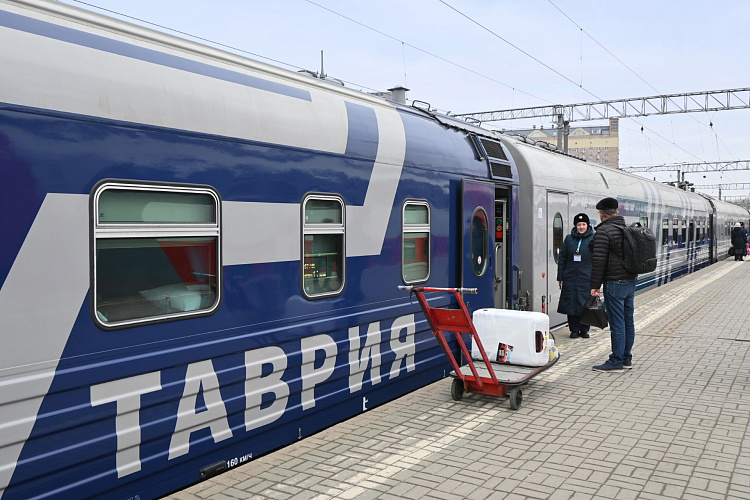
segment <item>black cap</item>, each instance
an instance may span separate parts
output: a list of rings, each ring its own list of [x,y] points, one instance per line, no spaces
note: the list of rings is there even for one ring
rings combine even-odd
[[[598,210],[608,210],[617,209],[619,205],[618,200],[614,198],[609,197],[601,200],[597,203],[596,208]]]
[[[581,214],[577,214],[574,218],[573,224],[576,225],[580,222],[584,222],[588,225],[590,225],[590,221],[588,216],[584,213],[579,213]]]

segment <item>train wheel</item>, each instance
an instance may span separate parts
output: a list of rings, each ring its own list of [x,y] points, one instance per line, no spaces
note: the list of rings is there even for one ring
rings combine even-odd
[[[456,401],[460,401],[464,393],[464,384],[462,380],[458,378],[454,378],[451,388],[451,394],[452,398]]]
[[[517,410],[520,406],[522,402],[523,397],[522,396],[522,391],[519,387],[514,387],[510,389],[509,394],[510,402],[510,406],[512,410]]]

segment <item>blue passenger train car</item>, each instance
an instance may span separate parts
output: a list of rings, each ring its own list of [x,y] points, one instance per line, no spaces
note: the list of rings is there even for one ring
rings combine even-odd
[[[565,184],[560,178],[599,179],[601,168],[454,119],[354,91],[49,0],[0,0],[0,219],[4,235],[0,250],[0,453],[0,498],[155,498],[252,459],[444,377],[449,367],[417,305],[396,290],[402,284],[473,287],[480,293],[466,297],[471,310],[488,307],[550,311],[549,276],[559,235],[572,216],[560,210],[589,210],[597,198],[621,194],[630,218],[646,209],[652,228],[665,219],[671,237],[673,213],[687,211],[707,233],[705,266],[722,254],[714,228],[749,217],[742,209],[643,181],[639,185],[650,197],[628,191],[620,173],[608,172],[609,186]],[[669,265],[649,285],[658,285],[684,269]],[[694,270],[696,251],[679,256]],[[450,305],[448,296],[428,297],[436,305]]]
[[[423,283],[480,288],[469,300],[472,309],[494,305],[495,189],[482,141],[503,151],[491,133],[462,124],[442,124],[427,113],[51,1],[0,2],[0,175],[3,239],[0,257],[0,334],[6,347],[0,354],[0,495],[4,500],[39,498],[154,498],[301,438],[445,376],[447,365],[419,310],[396,285]],[[504,189],[510,192],[516,179],[506,157]]]

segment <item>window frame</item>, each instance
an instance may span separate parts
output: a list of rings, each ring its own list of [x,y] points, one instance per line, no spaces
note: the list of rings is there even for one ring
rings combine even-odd
[[[300,229],[301,233],[300,242],[300,288],[304,297],[309,300],[318,300],[341,295],[343,293],[346,283],[346,205],[342,196],[334,193],[308,193],[304,197],[300,206],[301,212],[301,220]],[[332,234],[341,235],[342,239],[341,246],[341,283],[337,290],[313,294],[309,294],[305,289],[305,236],[310,235],[334,235]],[[314,223],[306,224],[305,219],[306,205],[310,200],[329,201],[335,201],[339,203],[341,208],[341,223]]]
[[[472,222],[479,212],[482,214],[485,222],[485,230],[484,234],[486,239],[482,243],[482,256],[484,257],[483,261],[480,265],[482,266],[481,272],[477,273],[474,264],[474,256],[478,254],[474,254],[474,241],[473,237],[470,237],[470,254],[472,273],[479,278],[485,276],[489,267],[490,245],[491,240],[490,233],[490,220],[488,214],[482,206],[475,208],[471,217]]]
[[[431,206],[427,200],[413,199],[406,199],[402,206],[401,216],[402,226],[401,249],[401,270],[403,283],[407,285],[426,282],[429,280],[431,273],[432,235],[431,230]],[[427,257],[427,273],[424,278],[410,281],[406,279],[405,272],[405,254],[404,249],[405,235],[409,233],[427,233],[428,254]],[[405,218],[407,206],[424,206],[427,210],[427,224],[407,224]]]
[[[687,231],[687,220],[685,216],[682,216],[680,220],[680,230],[681,242],[682,246],[686,246],[688,242]]]
[[[223,272],[222,259],[221,212],[221,197],[213,187],[206,185],[157,182],[145,182],[115,179],[106,179],[97,183],[91,191],[89,207],[90,215],[90,314],[95,325],[104,330],[117,330],[139,326],[213,315],[222,303]],[[140,318],[109,322],[102,321],[98,313],[97,242],[101,240],[154,239],[159,238],[216,238],[215,261],[216,270],[215,281],[215,301],[210,307],[188,311],[173,312]],[[102,194],[110,190],[210,195],[214,203],[213,222],[108,222],[100,220],[99,204]]]
[[[565,221],[560,212],[556,212],[553,217],[552,232],[552,247],[553,258],[556,265],[559,265],[560,254],[562,246],[564,245],[565,233]],[[559,221],[559,227],[555,224]],[[559,242],[559,246],[555,245]]]

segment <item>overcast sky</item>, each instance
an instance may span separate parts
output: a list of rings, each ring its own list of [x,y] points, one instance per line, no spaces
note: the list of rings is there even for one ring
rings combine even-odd
[[[750,17],[750,2],[688,0],[181,0],[63,0],[79,7],[96,11],[93,5],[249,52],[253,58],[295,71],[302,68],[320,72],[320,50],[325,52],[325,73],[346,82],[347,87],[369,91],[404,85],[408,87],[407,99],[425,101],[438,110],[460,113],[707,91],[750,87],[750,37],[746,23]],[[688,162],[750,160],[750,109],[742,110],[656,116],[620,120],[620,163],[622,167]],[[687,180],[698,184],[750,182],[750,171],[686,175]],[[498,122],[492,128],[552,127],[552,117],[530,121]],[[676,178],[674,172],[644,174],[662,181]],[[726,196],[748,195],[749,190],[722,192]],[[606,121],[573,125],[606,125]]]

